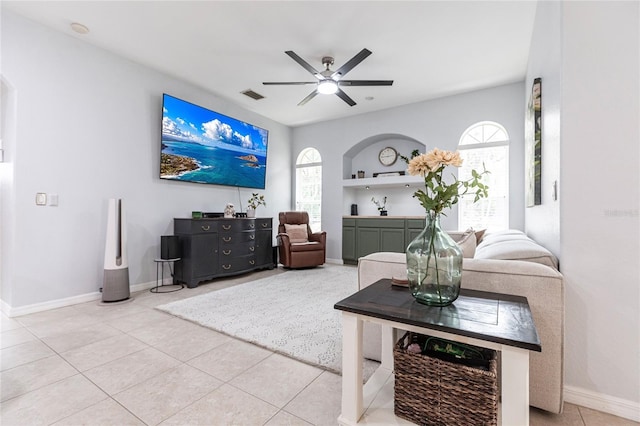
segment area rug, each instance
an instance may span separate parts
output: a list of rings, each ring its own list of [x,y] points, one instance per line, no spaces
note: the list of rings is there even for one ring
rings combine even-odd
[[[290,270],[273,276],[163,305],[155,308],[176,316],[302,361],[337,373],[341,373],[342,341],[341,311],[334,310],[334,304],[357,291],[357,268],[348,266],[326,264],[321,267],[303,270]]]

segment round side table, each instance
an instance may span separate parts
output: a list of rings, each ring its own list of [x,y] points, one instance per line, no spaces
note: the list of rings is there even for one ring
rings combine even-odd
[[[178,291],[184,288],[184,284],[181,283],[177,284],[160,284],[164,279],[164,267],[165,263],[168,264],[169,269],[171,273],[171,277],[173,278],[173,273],[172,264],[177,261],[181,261],[181,258],[174,258],[170,259],[153,259],[156,264],[156,286],[150,289],[150,292],[155,293],[168,293]],[[174,288],[167,290],[160,290],[161,288],[166,287],[175,287],[180,286],[179,288]]]

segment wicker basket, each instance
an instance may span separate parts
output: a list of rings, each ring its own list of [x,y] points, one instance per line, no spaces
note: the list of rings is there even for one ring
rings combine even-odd
[[[395,388],[394,395],[394,411],[397,416],[420,425],[435,425],[439,426],[458,425],[496,425],[498,394],[497,355],[496,351],[476,347],[489,357],[489,371],[476,367],[472,367],[457,363],[450,362],[426,355],[407,352],[406,347],[410,339],[410,333],[406,333],[398,342],[394,349]]]

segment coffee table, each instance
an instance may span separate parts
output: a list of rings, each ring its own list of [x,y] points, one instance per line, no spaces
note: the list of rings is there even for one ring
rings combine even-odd
[[[343,339],[342,384],[342,412],[337,421],[342,425],[355,425],[360,422],[368,424],[411,424],[393,415],[393,348],[396,340],[395,329],[421,333],[500,351],[500,379],[501,401],[499,405],[498,422],[505,425],[529,425],[529,351],[542,351],[541,345],[526,297],[463,289],[451,308],[430,307],[416,302],[408,288],[394,286],[389,279],[382,279],[335,304],[334,308],[342,311]],[[362,382],[362,340],[363,320],[382,325],[382,354],[381,365],[363,387]]]

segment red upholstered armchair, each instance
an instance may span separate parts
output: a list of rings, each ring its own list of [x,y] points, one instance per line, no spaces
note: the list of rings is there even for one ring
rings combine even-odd
[[[313,233],[309,225],[309,217],[307,212],[303,211],[279,212],[278,240],[280,263],[287,268],[302,268],[313,267],[324,264],[326,259],[326,232]]]

